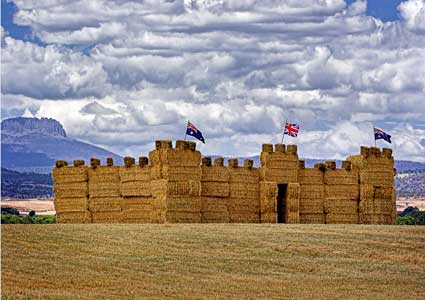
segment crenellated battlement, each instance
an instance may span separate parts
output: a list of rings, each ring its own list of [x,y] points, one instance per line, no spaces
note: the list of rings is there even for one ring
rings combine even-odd
[[[58,223],[173,223],[178,222],[191,223],[198,222],[243,223],[342,223],[393,224],[395,219],[394,161],[391,148],[361,147],[358,155],[348,157],[338,169],[334,160],[318,163],[312,168],[306,168],[305,161],[299,160],[296,145],[264,144],[260,156],[260,166],[256,169],[253,160],[245,159],[241,166],[236,158],[229,158],[226,166],[223,158],[202,157],[194,142],[176,140],[174,148],[171,140],[157,140],[155,144],[155,149],[149,152],[149,157],[141,156],[137,159],[124,156],[123,165],[114,165],[113,158],[108,158],[105,165],[97,158],[90,159],[90,165],[86,166],[84,160],[73,160],[73,166],[69,166],[67,161],[58,160],[53,170],[55,201]]]

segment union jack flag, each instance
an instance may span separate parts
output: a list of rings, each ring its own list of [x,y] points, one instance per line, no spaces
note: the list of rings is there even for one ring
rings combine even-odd
[[[284,129],[284,134],[288,135],[292,137],[297,137],[299,130],[299,124],[290,123],[286,123]]]

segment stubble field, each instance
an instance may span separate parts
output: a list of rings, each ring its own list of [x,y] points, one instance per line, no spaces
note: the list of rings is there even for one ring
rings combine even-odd
[[[425,227],[405,226],[328,225],[206,224],[180,225],[111,225],[66,225],[55,224],[51,225],[2,225],[2,252],[1,263],[2,299],[387,299],[425,299]]]

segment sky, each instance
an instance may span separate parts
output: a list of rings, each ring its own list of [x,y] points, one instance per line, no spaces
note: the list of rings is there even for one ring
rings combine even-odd
[[[259,154],[262,143],[280,143],[284,121],[301,124],[297,139],[285,135],[284,144],[297,144],[300,157],[341,159],[358,152],[361,145],[374,145],[373,126],[378,127],[392,136],[392,144],[379,140],[378,147],[393,147],[395,158],[425,162],[425,0],[346,0],[153,0],[137,1],[1,0],[1,119],[22,116],[55,118],[63,124],[68,136],[100,146],[122,155],[141,156],[152,150],[156,139],[183,139],[188,119],[203,132],[206,143],[197,145],[204,155],[219,154],[227,156],[249,156]]]

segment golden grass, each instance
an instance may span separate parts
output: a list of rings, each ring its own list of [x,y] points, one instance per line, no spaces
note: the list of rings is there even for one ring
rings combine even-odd
[[[53,225],[2,225],[2,299],[342,299],[425,299],[425,227],[402,226],[328,225],[214,224],[156,225],[98,224],[78,225],[57,224]]]

